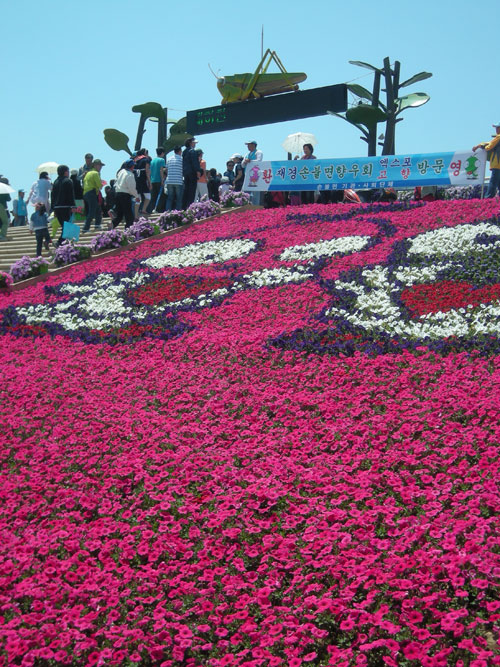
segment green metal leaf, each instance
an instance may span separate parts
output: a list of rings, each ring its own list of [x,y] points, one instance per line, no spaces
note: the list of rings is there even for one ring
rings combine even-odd
[[[356,84],[347,84],[347,87],[350,92],[358,96],[358,97],[366,99],[370,101],[372,100],[372,94],[367,89],[360,85]]]
[[[369,128],[376,126],[377,123],[385,121],[387,118],[387,114],[385,113],[378,107],[370,105],[361,104],[346,110],[346,119],[353,124],[360,124]]]
[[[108,145],[114,150],[118,151],[123,150],[130,155],[133,155],[128,145],[129,137],[125,134],[115,129],[110,128],[103,131],[105,140]]]
[[[381,69],[374,66],[370,64],[360,61],[347,61],[351,64],[365,68],[369,69],[376,72],[377,71],[382,71]]]
[[[170,134],[174,134],[185,133],[187,132],[187,119],[188,118],[184,117],[174,123],[170,128]]]
[[[417,74],[413,76],[409,79],[399,84],[400,88],[408,86],[420,81],[430,78],[433,74],[424,71]]]
[[[430,96],[424,93],[413,93],[403,97],[397,98],[396,102],[398,111],[397,110],[397,114],[407,108],[415,108],[421,106],[430,100]]]
[[[171,151],[176,145],[183,146],[186,140],[192,137],[192,135],[186,132],[187,126],[187,118],[183,117],[176,122],[170,128],[169,136],[163,145],[167,153]]]
[[[131,111],[139,113],[145,118],[154,118],[162,120],[165,120],[165,112],[162,105],[158,103],[154,102],[149,102],[142,104],[133,106]]]
[[[184,146],[186,140],[192,136],[192,135],[185,133],[170,135],[168,139],[164,142],[163,146],[166,153],[170,152],[176,145],[180,146]]]

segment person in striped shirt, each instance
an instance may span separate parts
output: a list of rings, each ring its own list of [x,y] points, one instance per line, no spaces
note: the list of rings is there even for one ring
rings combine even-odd
[[[171,211],[174,207],[174,201],[176,210],[180,210],[182,207],[183,192],[184,188],[183,173],[183,169],[182,148],[179,146],[175,146],[172,155],[167,159],[166,166],[167,175],[165,182],[165,190],[167,195],[166,210]]]

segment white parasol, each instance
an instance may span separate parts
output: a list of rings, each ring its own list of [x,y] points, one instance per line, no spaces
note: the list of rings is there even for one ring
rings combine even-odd
[[[57,169],[59,165],[58,163],[54,162],[47,162],[40,164],[36,169],[37,173],[39,174],[44,171],[48,173],[49,174],[53,174],[57,173]]]
[[[14,190],[10,185],[0,182],[0,194],[11,194],[15,192],[15,188]]]
[[[313,134],[301,132],[297,132],[288,136],[287,137],[282,144],[282,148],[289,153],[302,154],[303,152],[303,145],[308,143],[314,146],[317,144],[317,139]]]

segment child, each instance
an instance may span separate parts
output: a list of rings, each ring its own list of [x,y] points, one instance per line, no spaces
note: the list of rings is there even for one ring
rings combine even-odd
[[[210,168],[209,172],[207,184],[209,200],[210,199],[214,201],[219,202],[219,187],[221,182],[219,177],[215,168]]]
[[[229,178],[227,177],[222,177],[221,181],[221,185],[219,187],[219,196],[221,196],[225,193],[231,191],[232,189],[229,182]]]
[[[42,244],[44,242],[45,249],[48,250],[51,239],[48,229],[48,217],[44,203],[37,202],[35,206],[35,211],[31,216],[29,225],[31,234],[35,233],[37,245],[36,250],[36,257],[41,256]]]

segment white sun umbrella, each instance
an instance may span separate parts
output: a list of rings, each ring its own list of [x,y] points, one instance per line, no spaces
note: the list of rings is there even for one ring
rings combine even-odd
[[[57,173],[57,169],[59,165],[58,163],[54,162],[47,162],[40,164],[36,169],[37,173],[39,174],[44,171],[48,173],[49,174],[53,174]]]
[[[10,185],[0,182],[0,194],[11,194],[15,192],[15,189],[10,186]]]
[[[317,139],[313,134],[301,132],[297,132],[288,136],[287,137],[282,144],[282,148],[289,153],[302,154],[303,152],[303,145],[308,143],[314,146],[317,144]]]

